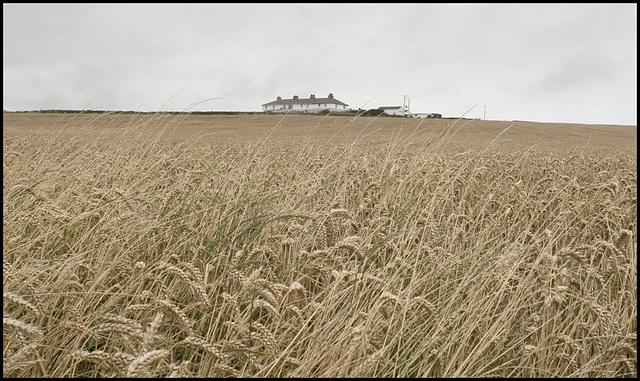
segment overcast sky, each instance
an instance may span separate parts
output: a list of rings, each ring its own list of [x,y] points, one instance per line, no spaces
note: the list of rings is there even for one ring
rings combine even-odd
[[[488,119],[637,125],[637,4],[512,4],[442,4],[185,4],[175,5],[77,4],[3,4],[3,109],[12,111],[45,109],[154,110],[184,110],[201,101],[192,111],[261,111],[261,105],[282,97],[325,97],[330,93],[355,109],[402,105],[404,95],[409,96],[411,112],[437,112],[447,116],[459,116],[478,103],[466,116],[476,118]]]

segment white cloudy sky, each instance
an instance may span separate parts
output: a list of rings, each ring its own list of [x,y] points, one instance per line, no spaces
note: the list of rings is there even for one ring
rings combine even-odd
[[[401,104],[407,94],[413,112],[438,112],[446,116],[459,116],[478,103],[466,116],[482,118],[486,107],[486,119],[619,124],[637,124],[637,4],[528,4],[499,5],[375,4],[229,4],[195,5],[3,4],[3,110],[79,109],[136,110],[186,110],[194,103],[213,98],[190,109],[194,111],[261,111],[261,105],[280,97],[326,97],[330,92],[351,107],[367,109]]]

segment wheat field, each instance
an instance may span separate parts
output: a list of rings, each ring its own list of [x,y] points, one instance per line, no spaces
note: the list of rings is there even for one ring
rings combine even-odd
[[[3,113],[3,377],[637,377],[637,157],[636,126],[608,126],[347,116]]]

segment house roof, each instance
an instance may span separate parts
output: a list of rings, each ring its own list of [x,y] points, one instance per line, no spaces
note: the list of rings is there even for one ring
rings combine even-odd
[[[348,105],[334,98],[315,98],[311,99],[309,98],[304,99],[301,98],[297,99],[286,99],[276,100],[262,105],[262,106],[281,105],[291,105],[296,104],[300,105],[311,104],[325,104],[329,103],[334,104],[348,106]]]
[[[400,109],[403,107],[401,106],[384,106],[377,108],[383,110],[392,109]]]

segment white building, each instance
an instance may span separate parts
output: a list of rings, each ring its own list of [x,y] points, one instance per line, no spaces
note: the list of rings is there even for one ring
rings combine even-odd
[[[382,110],[385,114],[391,115],[402,116],[410,116],[410,112],[407,110],[402,106],[383,106],[378,108],[378,110]]]
[[[276,100],[262,105],[262,112],[269,112],[282,113],[286,112],[295,113],[317,113],[323,110],[338,111],[348,111],[348,105],[334,98],[333,94],[331,92],[327,98],[316,98],[314,94],[311,94],[309,99],[301,99],[295,94],[292,99],[282,99],[279,95]]]
[[[403,102],[403,106],[383,106],[378,108],[378,110],[382,110],[385,114],[389,115],[400,116],[411,117],[412,115],[409,105],[410,105],[410,98],[406,95],[404,95]]]
[[[442,115],[438,113],[413,113],[411,116],[415,118],[442,118]]]

